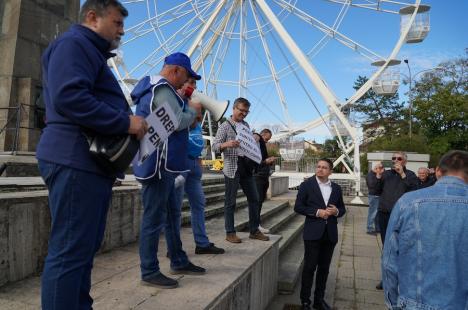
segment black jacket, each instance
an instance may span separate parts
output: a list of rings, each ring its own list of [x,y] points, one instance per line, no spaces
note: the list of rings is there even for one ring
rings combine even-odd
[[[257,177],[269,177],[270,175],[270,165],[266,164],[265,161],[268,157],[268,154],[266,144],[264,140],[260,134],[254,133],[259,136],[259,145],[262,157],[262,162],[256,167],[254,175]]]
[[[376,192],[380,197],[378,210],[385,213],[390,213],[398,199],[405,193],[417,189],[417,183],[418,179],[413,171],[409,170],[405,167],[404,170],[406,176],[403,180],[400,175],[393,169],[384,171],[381,178],[379,179],[376,178]]]
[[[435,184],[436,180],[436,179],[430,176],[425,180],[427,181],[422,182],[418,177],[417,185],[417,189],[421,189],[424,188],[429,187]]]
[[[294,210],[298,213],[306,216],[303,235],[303,240],[317,240],[321,238],[324,232],[325,228],[327,228],[329,240],[335,244],[338,240],[337,217],[333,216],[330,217],[326,220],[315,216],[318,209],[327,209],[318,184],[315,175],[305,181],[300,185],[295,204]],[[342,217],[346,212],[345,205],[344,205],[341,187],[337,183],[331,182],[332,190],[328,204],[333,204],[338,208],[339,212],[338,217]]]
[[[368,189],[368,194],[377,196],[380,194],[378,194],[376,189],[377,185],[377,180],[376,175],[373,171],[369,171],[366,177],[366,182]]]

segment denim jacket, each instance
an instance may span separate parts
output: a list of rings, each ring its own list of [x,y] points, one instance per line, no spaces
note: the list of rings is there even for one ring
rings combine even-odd
[[[392,211],[387,231],[382,262],[382,276],[386,304],[391,309],[458,310],[468,310],[468,185],[457,177],[444,176],[434,186],[405,194],[399,200]]]

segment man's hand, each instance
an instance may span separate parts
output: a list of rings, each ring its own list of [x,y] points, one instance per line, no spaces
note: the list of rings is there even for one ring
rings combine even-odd
[[[318,217],[319,217],[326,220],[329,216],[329,214],[326,210],[320,209],[318,211]]]
[[[229,148],[236,148],[240,146],[240,142],[237,140],[230,140],[226,142],[225,141],[222,145],[221,143],[221,147],[224,149]]]
[[[329,204],[327,207],[326,212],[327,212],[329,216],[337,216],[338,214],[338,210],[336,206],[332,204]]]
[[[402,177],[400,178],[404,178],[406,177],[406,173],[405,175],[403,167],[400,163],[396,163],[394,166],[394,170]]]
[[[141,140],[146,133],[148,129],[148,125],[144,118],[140,116],[131,115],[129,116],[130,120],[130,125],[128,131],[129,134],[134,134],[138,140]]]
[[[375,173],[377,178],[380,179],[384,171],[384,170],[383,166],[376,166],[371,170]]]
[[[196,114],[196,116],[193,122],[190,127],[193,129],[194,128],[195,128],[198,123],[202,121],[203,117],[202,112],[202,105],[198,102],[193,102],[191,99],[189,102],[189,106],[191,107],[195,110]]]
[[[270,165],[274,163],[276,158],[272,156],[270,158],[269,156],[266,160],[265,158],[265,163],[268,165]]]

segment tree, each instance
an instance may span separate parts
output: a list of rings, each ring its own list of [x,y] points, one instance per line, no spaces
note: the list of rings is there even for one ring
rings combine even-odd
[[[403,107],[404,107],[404,103],[400,103],[398,93],[397,93],[392,96],[385,96],[376,94],[371,88],[359,99],[355,103],[352,107],[354,116],[358,122],[363,123],[371,124],[375,127],[383,127],[385,134],[389,137],[396,135],[401,131],[405,115]],[[368,78],[364,76],[358,76],[358,77],[354,84],[353,88],[357,90],[368,81]]]
[[[437,157],[452,149],[468,150],[468,144],[468,48],[465,57],[457,58],[440,64],[441,70],[434,70],[423,75],[420,80],[416,82],[412,92],[413,99],[414,115],[420,127],[420,134],[424,135],[427,139],[431,153]]]

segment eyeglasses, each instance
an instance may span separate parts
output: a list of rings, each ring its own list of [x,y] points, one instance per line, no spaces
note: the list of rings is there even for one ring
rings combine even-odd
[[[250,111],[249,110],[241,109],[237,107],[235,108],[237,109],[241,112],[245,114],[248,114]]]
[[[404,158],[402,157],[392,157],[392,159],[393,161],[398,160],[399,161],[403,161]]]

